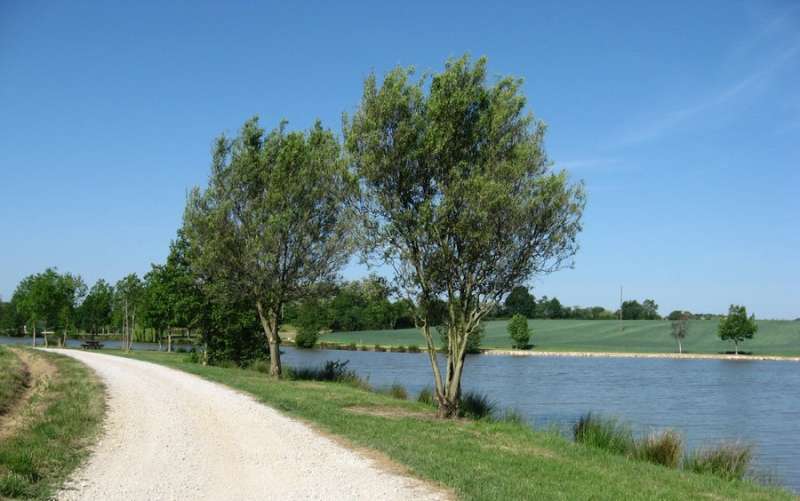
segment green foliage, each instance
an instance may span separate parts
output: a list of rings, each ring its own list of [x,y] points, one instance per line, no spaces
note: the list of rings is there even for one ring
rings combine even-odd
[[[557,298],[548,298],[547,296],[543,296],[539,301],[536,308],[536,314],[538,318],[559,319],[565,317],[565,309]]]
[[[508,324],[508,331],[512,341],[512,347],[519,349],[528,349],[530,346],[530,335],[527,318],[521,314],[515,314]]]
[[[354,116],[344,120],[345,143],[363,188],[360,209],[365,221],[366,250],[380,250],[382,258],[394,264],[401,289],[413,293],[419,303],[424,336],[429,347],[434,345],[429,305],[440,299],[448,305],[443,330],[448,339],[448,378],[443,380],[434,366],[435,384],[447,395],[442,412],[450,415],[456,407],[467,343],[497,301],[534,275],[557,270],[575,253],[584,201],[583,185],[570,185],[566,172],[552,172],[543,145],[545,126],[527,113],[520,80],[507,77],[488,84],[485,57],[472,62],[467,56],[447,61],[443,72],[412,82],[413,70],[397,68],[387,74],[380,86],[373,74],[366,79],[361,102]]]
[[[678,319],[671,321],[671,334],[673,338],[677,340],[679,352],[682,352],[682,344],[683,340],[687,337],[689,329],[688,315],[683,312]]]
[[[347,368],[349,360],[343,361],[338,360],[334,361],[327,361],[320,367],[311,367],[287,368],[287,375],[289,380],[311,380],[316,381],[339,382],[358,379],[357,374],[352,370]]]
[[[745,306],[731,305],[727,316],[721,319],[718,328],[718,335],[721,340],[726,341],[733,341],[735,345],[735,351],[738,355],[738,350],[739,344],[747,339],[752,339],[758,328],[754,315],[748,317]]]
[[[459,416],[475,420],[491,418],[498,405],[487,395],[475,392],[466,392],[461,397],[459,407]]]
[[[319,302],[316,298],[311,298],[300,303],[296,310],[295,316],[293,322],[297,328],[297,332],[294,339],[295,345],[300,348],[313,348],[316,344],[319,336],[319,332],[324,322],[322,315],[322,308]]]
[[[697,473],[711,474],[727,480],[739,480],[743,479],[748,470],[753,457],[752,447],[741,443],[723,443],[716,447],[700,449],[687,456],[684,461],[684,469]]]
[[[636,441],[634,455],[637,459],[646,461],[671,468],[676,468],[679,466],[683,452],[683,440],[680,434],[673,430],[666,430],[659,433],[652,433],[641,440]]]
[[[536,313],[536,302],[534,296],[530,294],[527,288],[523,286],[517,286],[512,289],[505,301],[505,307],[508,314],[515,315],[519,314],[524,316],[527,318],[534,318]]]
[[[236,138],[219,137],[214,148],[210,180],[206,190],[192,189],[184,216],[184,231],[189,245],[191,266],[203,280],[213,299],[249,304],[255,309],[269,344],[272,376],[280,376],[279,328],[283,321],[284,306],[305,298],[315,284],[333,281],[336,272],[350,256],[351,225],[346,202],[355,190],[335,135],[318,122],[307,132],[285,132],[285,122],[268,134],[259,126],[257,117],[247,121]]]
[[[303,326],[299,328],[296,335],[294,339],[295,345],[299,348],[308,349],[312,348],[316,345],[318,338],[318,331],[312,327]]]
[[[587,413],[579,418],[573,427],[573,435],[576,442],[608,451],[617,454],[629,454],[635,450],[635,444],[632,432],[628,425],[613,418],[606,418],[591,413]]]
[[[658,312],[658,306],[653,299],[645,299],[641,304],[635,300],[624,301],[622,305],[622,316],[624,320],[656,320],[660,319]]]
[[[432,389],[428,387],[421,389],[418,395],[417,400],[418,402],[430,405],[434,405],[434,400],[433,393]]]
[[[79,323],[80,327],[86,331],[94,334],[98,333],[104,328],[110,327],[112,320],[112,309],[114,298],[114,292],[112,286],[102,279],[99,279],[92,287],[78,310]]]
[[[48,268],[44,272],[28,276],[19,283],[12,298],[18,317],[17,321],[21,321],[31,328],[40,331],[46,329],[58,330],[64,332],[74,329],[77,318],[76,313],[78,306],[86,294],[86,287],[80,276],[67,273],[61,274],[54,268]]]
[[[408,400],[408,393],[406,389],[402,385],[398,383],[394,383],[384,391],[382,392],[396,399],[403,400]]]

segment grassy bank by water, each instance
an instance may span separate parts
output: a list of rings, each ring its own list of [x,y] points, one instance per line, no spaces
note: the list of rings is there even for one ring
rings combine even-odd
[[[310,381],[271,381],[264,374],[251,370],[210,367],[188,362],[187,355],[137,351],[126,356],[183,370],[251,394],[261,401],[292,416],[302,419],[323,431],[345,439],[353,445],[380,452],[415,475],[449,489],[460,499],[676,499],[701,498],[724,499],[792,499],[791,495],[781,490],[762,487],[746,481],[725,481],[712,476],[679,471],[630,459],[572,442],[555,433],[535,431],[520,423],[463,420],[453,421],[434,420],[431,406],[363,390],[343,383],[325,383]]]
[[[545,351],[664,353],[676,353],[676,343],[670,335],[670,322],[637,320],[626,321],[586,320],[537,320],[528,321],[532,334],[533,350]],[[754,338],[745,342],[740,349],[759,355],[800,356],[800,321],[759,320],[759,329]],[[394,346],[424,345],[424,341],[418,329],[401,329],[399,330],[339,332],[322,335],[319,341],[346,344]],[[717,335],[718,320],[694,320],[689,322],[689,333],[684,343],[684,352],[693,353],[716,354],[734,350],[732,343],[720,341]],[[511,349],[511,341],[506,329],[507,320],[486,321],[482,348]]]
[[[49,499],[66,478],[88,454],[88,447],[97,436],[104,413],[104,400],[103,387],[93,372],[78,362],[62,356],[29,349],[0,347],[3,353],[0,357],[0,379],[4,379],[7,372],[15,370],[19,363],[24,364],[29,379],[24,390],[8,412],[0,418],[0,498]]]

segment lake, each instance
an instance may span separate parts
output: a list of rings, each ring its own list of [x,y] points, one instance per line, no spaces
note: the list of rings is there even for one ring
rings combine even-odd
[[[777,481],[800,493],[800,362],[663,359],[534,357],[474,355],[467,358],[463,389],[489,394],[500,408],[515,408],[535,427],[556,426],[565,431],[584,413],[590,411],[627,420],[639,434],[656,429],[672,428],[681,432],[690,448],[717,443],[724,440],[739,440],[756,446],[756,470],[772,475]],[[283,364],[293,366],[317,366],[328,360],[349,360],[349,366],[376,387],[402,384],[413,396],[433,382],[426,354],[318,350],[301,350],[285,347]],[[30,338],[0,338],[0,343],[30,344]],[[135,343],[133,348],[141,350],[158,349],[158,344]],[[107,348],[119,347],[119,341],[103,341]],[[77,347],[81,341],[72,340],[67,344]]]

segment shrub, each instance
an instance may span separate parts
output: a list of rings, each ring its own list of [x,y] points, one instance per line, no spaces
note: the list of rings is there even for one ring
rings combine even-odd
[[[678,468],[682,454],[683,442],[681,435],[675,431],[671,430],[666,430],[660,433],[652,433],[637,443],[635,449],[635,458],[671,468]]]
[[[574,438],[576,442],[590,446],[606,450],[613,453],[622,454],[628,454],[634,450],[634,442],[632,433],[629,426],[612,418],[604,418],[591,413],[587,413],[580,418],[573,428]]]
[[[349,362],[337,360],[335,361],[327,361],[320,367],[315,367],[287,368],[287,372],[289,379],[296,380],[308,380],[332,382],[340,382],[359,379],[355,372],[346,368]]]
[[[253,361],[250,365],[249,369],[265,374],[269,373],[270,369],[270,365],[268,361],[258,359]]]
[[[375,344],[374,349],[374,351],[379,352],[385,352],[386,350],[384,347],[378,344]]]
[[[300,326],[294,339],[295,344],[298,348],[309,349],[314,347],[318,340],[318,331],[316,325],[304,324]]]
[[[421,351],[419,347],[416,345],[409,345],[407,351],[411,353],[418,353]]]
[[[459,416],[474,419],[482,419],[491,417],[496,407],[496,403],[486,395],[475,392],[467,392],[462,395],[459,407]]]
[[[352,351],[357,351],[357,344],[354,342],[349,343],[351,344],[346,345],[345,349]]]
[[[741,480],[748,471],[753,455],[752,446],[734,442],[721,444],[715,447],[700,449],[689,455],[684,461],[684,469],[698,473],[715,475],[727,480]]]
[[[426,387],[421,390],[418,396],[417,401],[423,403],[433,405],[434,403],[433,392],[430,388]]]
[[[527,318],[517,312],[511,319],[508,325],[507,329],[512,340],[512,347],[518,349],[525,349],[529,348],[530,334]]]
[[[401,400],[408,400],[408,395],[407,391],[401,384],[395,383],[388,388],[381,392],[392,397],[393,398]]]
[[[401,345],[397,347],[397,352],[406,352],[407,350],[405,346]]]

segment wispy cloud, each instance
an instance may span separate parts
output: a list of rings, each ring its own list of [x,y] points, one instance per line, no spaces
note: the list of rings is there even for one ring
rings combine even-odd
[[[597,157],[593,158],[586,158],[558,161],[556,162],[556,166],[573,170],[591,169],[600,168],[612,167],[620,164],[620,159],[616,157]]]
[[[794,37],[793,44],[773,53],[773,57],[768,57],[763,54],[757,58],[763,62],[755,69],[745,76],[722,88],[717,91],[697,100],[691,105],[667,112],[644,123],[638,123],[635,127],[622,134],[619,143],[625,145],[640,143],[656,139],[665,135],[691,119],[701,114],[710,114],[732,104],[745,97],[753,94],[759,90],[764,88],[778,76],[781,69],[793,63],[800,51],[800,40]],[[768,24],[764,31],[772,32],[786,23],[786,16],[784,15]]]

